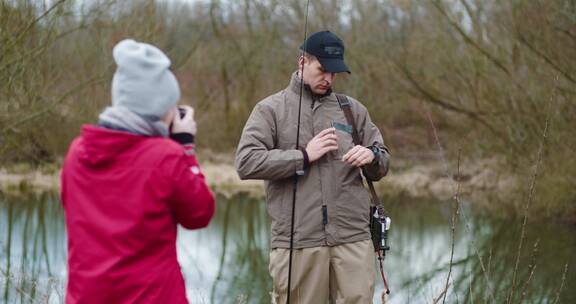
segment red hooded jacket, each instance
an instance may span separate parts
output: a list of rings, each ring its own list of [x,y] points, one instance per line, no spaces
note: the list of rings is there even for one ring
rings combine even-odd
[[[88,125],[83,127],[81,135],[72,142],[61,172],[62,196],[68,233],[68,279],[66,303],[187,303],[184,281],[176,256],[177,223],[190,230],[207,226],[214,213],[215,205],[213,196],[206,184],[195,157],[187,154],[185,148],[171,139],[159,137],[147,137]]]

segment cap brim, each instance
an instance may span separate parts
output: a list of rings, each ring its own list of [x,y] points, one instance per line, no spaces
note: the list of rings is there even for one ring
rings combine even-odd
[[[337,73],[346,72],[351,73],[349,69],[346,65],[342,59],[336,58],[325,58],[317,57],[320,63],[324,69],[328,72],[333,73]]]

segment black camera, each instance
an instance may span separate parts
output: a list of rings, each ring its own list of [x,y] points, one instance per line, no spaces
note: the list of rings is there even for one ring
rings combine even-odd
[[[178,110],[180,118],[180,119],[184,118],[184,115],[185,117],[187,111],[186,110],[185,108],[179,107],[178,106]]]

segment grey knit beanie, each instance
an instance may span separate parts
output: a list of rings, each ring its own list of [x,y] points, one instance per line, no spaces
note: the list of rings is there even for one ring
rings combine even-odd
[[[113,56],[117,66],[112,83],[112,105],[126,108],[150,121],[157,121],[176,105],[180,97],[180,91],[178,83],[174,75],[169,69],[171,61],[162,51],[153,45],[137,42],[131,39],[127,39],[118,43],[113,50]]]

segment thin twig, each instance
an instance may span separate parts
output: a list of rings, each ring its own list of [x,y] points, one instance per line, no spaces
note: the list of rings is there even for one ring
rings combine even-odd
[[[534,245],[533,247],[532,256],[532,261],[530,265],[529,264],[530,272],[529,276],[528,278],[524,284],[522,289],[521,296],[519,303],[524,303],[524,300],[526,296],[528,289],[528,287],[532,279],[537,265],[536,264],[536,257],[538,250],[539,240],[537,240]]]
[[[566,280],[566,276],[568,271],[568,263],[566,263],[561,282],[561,284],[556,293],[556,295],[555,299],[553,303],[554,304],[558,303],[558,302],[560,298],[561,291],[562,291]]]
[[[426,114],[432,128],[433,133],[435,141],[437,145],[440,155],[441,160],[444,167],[444,173],[446,177],[449,177],[449,168],[444,149],[441,144],[437,130],[436,126],[435,125],[430,113],[430,109],[426,106]],[[454,188],[453,191],[455,191]]]
[[[537,159],[531,181],[527,200],[525,206],[520,238],[518,247],[512,279],[512,285],[506,303],[509,304],[513,302],[514,293],[516,288],[516,280],[520,259],[521,252],[525,238],[527,221],[529,209],[534,195],[536,182],[542,160],[543,149],[547,138],[550,119],[551,116],[556,93],[556,85],[555,85],[550,99],[549,99],[546,119],[541,141],[539,147],[537,155]],[[554,84],[556,84],[558,80],[558,75],[557,73]]]
[[[447,276],[445,285],[443,298],[442,303],[445,303],[447,293],[453,265],[453,261],[455,246],[455,232],[457,219],[459,215],[459,206],[458,201],[459,203],[460,185],[460,169],[461,149],[458,150],[457,173],[456,177],[457,181],[457,188],[456,193],[454,197],[455,206],[455,210],[452,216],[451,237],[451,251],[449,267],[449,271]]]
[[[481,267],[484,278],[487,284],[487,290],[492,302],[493,303],[497,302],[495,300],[493,288],[488,276],[488,273],[485,266],[476,244],[472,238],[471,243],[472,247]],[[448,177],[448,169],[447,161],[445,157],[444,152],[439,139],[435,125],[429,113],[427,113],[435,138],[436,144],[438,145],[441,155],[441,159],[444,165],[445,173]],[[471,233],[471,228],[469,222],[469,220],[466,216],[465,212],[461,212],[467,233]],[[462,201],[458,200],[459,209],[463,210],[462,209]]]
[[[473,294],[472,285],[472,279],[470,279],[469,282],[469,290],[470,300],[470,304],[473,304],[474,302]]]
[[[487,266],[487,276],[490,277],[491,266],[492,262],[492,247],[490,247],[489,252]]]
[[[447,291],[447,289],[443,289],[439,296],[436,298],[433,297],[433,302],[431,303],[435,304],[439,302],[441,298],[442,298],[446,295]]]

